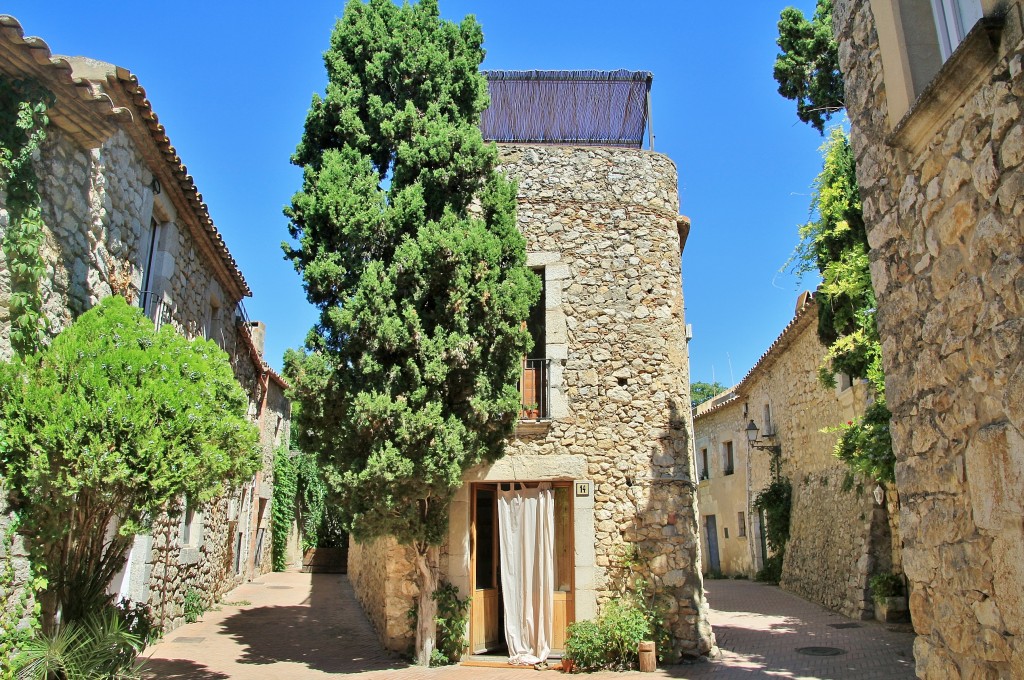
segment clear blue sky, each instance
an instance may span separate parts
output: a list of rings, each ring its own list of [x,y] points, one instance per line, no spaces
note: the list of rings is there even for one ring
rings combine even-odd
[[[794,103],[779,97],[772,75],[778,14],[789,3],[811,12],[815,2],[749,1],[731,5],[673,0],[627,3],[619,1],[440,0],[442,14],[451,19],[474,13],[485,29],[486,69],[631,69],[652,71],[655,149],[670,156],[678,166],[681,210],[694,223],[683,260],[687,320],[694,328],[690,350],[692,379],[733,383],[743,377],[791,318],[799,290],[816,285],[779,272],[797,242],[796,227],[807,219],[811,183],[820,168],[820,135],[796,120]],[[138,77],[255,294],[246,303],[251,318],[267,322],[267,359],[279,369],[284,348],[301,345],[316,316],[291,265],[282,259],[279,243],[288,236],[281,210],[300,184],[300,171],[289,164],[313,91],[323,91],[326,78],[321,57],[343,1],[302,0],[288,3],[218,1],[162,3],[9,0],[0,11],[16,16],[28,34],[42,37],[56,54],[89,56],[128,68]]]

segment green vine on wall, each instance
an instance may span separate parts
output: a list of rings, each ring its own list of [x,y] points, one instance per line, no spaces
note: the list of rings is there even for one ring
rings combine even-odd
[[[40,607],[35,595],[46,587],[46,579],[37,573],[30,562],[23,583],[19,583],[15,562],[14,547],[14,539],[20,524],[17,514],[11,514],[11,520],[0,536],[0,680],[14,679],[15,675],[10,663],[13,656],[34,634],[40,627],[39,619]]]
[[[292,525],[295,519],[295,508],[298,485],[299,467],[297,457],[292,457],[286,447],[281,447],[275,452],[274,463],[273,494],[271,512],[272,566],[275,571],[284,571],[287,567],[287,544]]]
[[[756,576],[756,580],[776,583],[780,580],[785,551],[790,534],[790,519],[792,503],[792,486],[789,479],[781,475],[781,455],[773,452],[771,464],[772,481],[756,495],[753,506],[764,513],[764,533],[767,544],[772,554],[764,557],[764,566]]]
[[[38,284],[46,272],[41,252],[45,237],[38,190],[38,180],[33,163],[39,149],[46,137],[46,128],[49,122],[47,111],[54,101],[53,95],[33,79],[15,79],[0,75],[0,188],[5,192],[8,223],[1,244],[11,278],[10,312],[11,344],[15,352],[24,356],[33,352],[45,344],[48,321],[42,310],[42,299]]]

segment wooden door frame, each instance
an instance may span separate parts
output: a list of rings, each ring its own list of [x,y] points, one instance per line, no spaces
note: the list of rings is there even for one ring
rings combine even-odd
[[[477,539],[476,534],[477,506],[477,489],[491,489],[498,492],[503,484],[521,484],[525,486],[535,486],[541,483],[549,483],[553,488],[567,488],[569,502],[568,513],[569,517],[567,536],[569,543],[569,554],[573,557],[569,566],[569,595],[572,602],[566,613],[566,626],[575,622],[575,504],[573,490],[573,480],[499,480],[475,482],[469,483],[470,509],[470,519],[469,526],[470,540],[469,581],[470,607],[476,588]],[[500,557],[500,542],[496,515],[494,555],[494,573],[496,585],[500,593],[499,573]],[[469,630],[468,641],[469,653],[473,653],[472,648],[474,638],[473,623],[473,611],[469,610]]]

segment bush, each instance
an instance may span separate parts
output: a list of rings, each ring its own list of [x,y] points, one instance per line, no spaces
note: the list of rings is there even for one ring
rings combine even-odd
[[[207,607],[203,600],[201,592],[195,589],[191,589],[185,594],[183,605],[183,613],[187,623],[194,623],[207,611]]]
[[[901,595],[903,591],[903,583],[900,575],[889,573],[880,573],[875,575],[870,579],[869,584],[873,597],[876,601],[888,597],[897,597]]]
[[[156,517],[183,495],[203,503],[250,477],[259,469],[258,431],[247,417],[248,399],[235,378],[227,354],[210,340],[186,340],[168,324],[158,331],[140,310],[114,295],[81,315],[42,351],[0,365],[0,473],[19,518],[33,565],[45,570],[47,586],[40,596],[42,629],[51,631],[58,609],[64,621],[80,619],[108,604],[107,584],[123,566],[136,533],[144,532]],[[107,534],[114,516],[121,522],[113,536]]]
[[[755,581],[773,584],[778,584],[781,578],[783,558],[783,554],[777,553],[764,559],[764,565],[762,569],[755,574]]]
[[[432,655],[430,666],[447,665],[458,662],[467,646],[465,634],[468,617],[470,598],[459,598],[459,590],[451,583],[443,581],[433,595],[433,599],[437,602],[437,612],[435,618],[437,629],[437,646]]]
[[[602,669],[606,662],[606,643],[602,629],[596,622],[585,620],[574,622],[567,627],[567,637],[565,645],[564,656],[572,660],[576,668],[585,672]]]
[[[578,621],[569,626],[564,655],[573,661],[581,671],[592,671],[604,668],[624,669],[634,666],[638,658],[638,644],[650,637],[652,629],[647,612],[630,601],[614,599],[605,604],[597,621]]]

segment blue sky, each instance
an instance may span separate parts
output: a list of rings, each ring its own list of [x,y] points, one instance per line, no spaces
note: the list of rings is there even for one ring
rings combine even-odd
[[[792,317],[798,292],[816,285],[780,272],[796,243],[798,225],[807,220],[811,181],[820,169],[821,136],[795,118],[795,104],[778,96],[772,75],[778,14],[789,3],[811,13],[815,2],[749,1],[731,5],[675,0],[641,2],[522,0],[440,0],[442,14],[454,20],[473,12],[485,29],[486,69],[634,69],[654,72],[652,95],[655,148],[678,164],[681,211],[694,224],[683,256],[685,311],[695,333],[690,349],[692,379],[733,383],[743,377]],[[163,3],[9,0],[1,11],[17,17],[28,35],[41,36],[56,54],[81,55],[115,63],[135,73],[209,206],[212,216],[255,294],[245,302],[251,318],[267,322],[267,360],[279,369],[284,348],[301,345],[317,314],[305,300],[298,275],[282,257],[279,243],[288,236],[281,210],[300,183],[300,170],[289,164],[313,91],[323,91],[326,79],[321,57],[344,3],[310,0],[288,3],[214,1]]]

